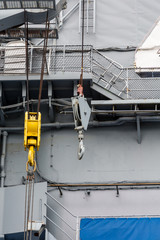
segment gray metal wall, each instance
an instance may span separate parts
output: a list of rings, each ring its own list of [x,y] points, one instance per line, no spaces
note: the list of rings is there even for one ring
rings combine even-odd
[[[159,159],[160,153],[159,143],[160,141],[160,125],[155,124],[142,124],[142,143],[138,145],[137,140],[136,125],[132,124],[124,126],[105,128],[89,129],[85,134],[85,140],[86,152],[84,158],[80,161],[77,160],[77,153],[78,143],[77,134],[73,129],[67,130],[62,129],[49,131],[42,134],[41,148],[38,154],[38,166],[40,171],[43,176],[55,182],[74,183],[94,182],[133,181],[160,181],[160,173],[159,175],[160,163]],[[142,40],[159,16],[160,10],[159,0],[123,0],[119,1],[113,0],[97,0],[96,8],[96,34],[86,34],[85,44],[93,44],[95,48],[118,47],[137,46]],[[87,196],[84,192],[63,192],[63,197],[59,199],[59,192],[53,191],[56,198],[69,208],[73,213],[78,215],[117,216],[160,214],[159,202],[160,196],[159,188],[156,190],[126,190],[120,191],[120,196],[116,199],[116,191],[91,192],[91,196]],[[22,183],[22,176],[26,176],[25,169],[25,165],[27,158],[27,154],[23,148],[23,134],[9,134],[7,141],[7,154],[5,168],[6,174],[5,185],[8,186]],[[81,44],[81,37],[78,31],[78,10],[65,22],[59,34],[58,44]],[[134,52],[125,53],[115,52],[106,52],[108,56],[118,61],[125,66],[133,65],[134,57]],[[59,239],[66,239],[61,237],[60,233],[50,224],[50,231]],[[3,189],[0,189],[0,201],[3,202]],[[77,1],[70,0],[68,6],[74,5]],[[61,209],[57,208],[58,213],[60,211],[65,218],[65,215]],[[3,211],[2,204],[0,204],[0,211]],[[0,231],[2,221],[0,217]],[[36,174],[36,180],[40,179]],[[52,207],[54,205],[51,201]]]
[[[134,218],[143,217],[151,217],[155,216],[160,217],[160,208],[159,204],[160,198],[160,189],[152,189],[148,190],[142,189],[144,190],[138,189],[140,190],[120,190],[118,198],[116,194],[116,190],[96,191],[91,191],[89,196],[85,191],[69,192],[62,190],[63,194],[61,198],[58,191],[54,191],[50,192],[56,199],[71,211],[71,213],[77,216],[87,217],[103,217],[101,218],[110,217],[127,217],[136,217]],[[76,219],[69,214],[61,207],[53,201],[49,203],[67,222],[72,228],[76,228]],[[60,225],[74,240],[75,238],[75,232],[68,227],[58,217],[50,212],[50,218]],[[55,226],[49,222],[47,222],[50,231],[58,240],[63,239],[69,239]]]
[[[154,1],[146,0],[119,0],[121,1],[113,0],[96,0],[96,33],[85,34],[85,44],[92,44],[95,48],[99,48],[116,47],[138,46],[156,21],[160,14],[160,5],[158,0],[152,0]],[[59,33],[59,37],[58,44],[81,44],[81,34],[79,34],[79,11],[77,10],[64,24],[62,28]],[[118,61],[125,66],[129,66],[133,65],[134,56],[134,52],[130,53],[131,54],[126,53],[108,52],[106,56],[112,57],[113,59]],[[68,7],[66,12],[70,10],[71,8],[78,0],[68,0]]]
[[[92,44],[96,48],[104,48],[113,47],[124,48],[134,46],[138,46],[152,27],[155,22],[159,17],[160,9],[159,1],[157,0],[149,1],[151,0],[119,0],[121,1],[113,0],[96,0],[96,33],[85,34],[85,44]],[[59,39],[56,44],[68,45],[81,44],[81,35],[79,32],[79,8],[63,23],[65,24],[61,27],[59,33]],[[134,51],[129,53],[121,52],[106,52],[107,56],[110,57],[124,65],[126,67],[133,66],[134,62]],[[68,0],[67,9],[63,13],[64,16],[75,4],[79,2],[79,0]],[[3,17],[9,16],[15,13],[15,10],[11,10],[7,11],[0,10],[0,18],[5,18]],[[50,43],[53,44],[52,40]],[[36,42],[35,40],[32,42]]]
[[[85,133],[85,143],[86,151],[82,160],[78,161],[77,156],[78,140],[76,131],[73,129],[65,129],[53,130],[42,133],[40,151],[39,149],[37,160],[39,169],[42,175],[54,182],[74,183],[95,182],[111,182],[115,181],[119,182],[124,181],[159,181],[160,179],[159,175],[160,163],[159,159],[160,153],[159,143],[160,141],[160,127],[158,123],[141,123],[142,139],[142,144],[137,144],[137,137],[136,124],[133,123],[128,125],[113,127],[90,129]],[[9,134],[7,142],[6,175],[5,184],[7,185],[22,184],[22,176],[26,176],[25,169],[25,163],[27,159],[27,152],[24,151],[23,146],[23,135]]]
[[[4,188],[0,188],[0,215],[1,213],[0,222],[0,239],[1,237],[2,235],[3,237],[3,217],[1,216],[4,216]]]
[[[24,185],[22,186],[17,186],[6,188],[1,188],[0,191],[0,236],[4,234],[23,232],[24,230],[24,222],[25,200],[25,187]],[[45,193],[47,190],[47,186],[46,182],[42,183],[39,183],[35,184],[34,195],[35,193],[34,201],[33,220],[37,222],[44,222],[45,224],[45,220],[44,215],[46,215],[46,208],[44,204],[46,203],[46,197]]]

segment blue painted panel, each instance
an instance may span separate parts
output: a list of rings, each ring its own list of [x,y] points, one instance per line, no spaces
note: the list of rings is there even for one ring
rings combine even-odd
[[[160,218],[116,218],[118,219],[110,218],[102,219],[100,218],[96,219],[92,219],[86,218],[88,219],[82,219],[80,225],[80,240],[134,240],[160,240]]]

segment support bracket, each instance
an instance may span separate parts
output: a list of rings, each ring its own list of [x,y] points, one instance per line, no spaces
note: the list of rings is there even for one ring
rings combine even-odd
[[[140,116],[137,115],[136,117],[137,131],[137,138],[138,144],[141,144],[141,134],[140,121]]]
[[[26,112],[25,100],[26,102],[26,83],[24,82],[22,82],[22,95],[23,103],[23,107],[25,110]]]
[[[119,189],[117,184],[116,187],[116,197],[119,197]]]
[[[52,82],[50,81],[48,81],[48,91],[49,105],[49,118],[52,123],[54,120],[54,112],[52,104],[51,100],[52,102],[52,95],[53,89]]]
[[[0,109],[0,117],[1,125],[4,125],[5,120],[4,113],[2,109]],[[0,81],[0,108],[2,105],[2,84]]]

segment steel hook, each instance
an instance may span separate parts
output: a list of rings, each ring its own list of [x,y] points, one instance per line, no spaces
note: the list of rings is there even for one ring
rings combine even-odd
[[[85,151],[85,147],[83,143],[83,140],[80,140],[79,142],[78,155],[78,159],[81,160],[83,156]]]

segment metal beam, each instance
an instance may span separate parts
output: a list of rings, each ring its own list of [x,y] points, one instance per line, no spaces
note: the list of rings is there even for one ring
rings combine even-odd
[[[79,80],[79,73],[63,72],[65,73],[58,72],[60,73],[53,74],[55,73],[45,74],[44,77],[44,81],[47,80],[51,80],[55,81],[57,80],[62,81],[60,80],[67,81],[75,81]],[[1,82],[6,81],[14,81],[14,83],[16,78],[16,81],[25,81],[26,79],[25,73],[20,75],[16,74],[11,73],[13,74],[0,74],[0,80]],[[35,80],[35,81],[39,81],[40,77],[40,74],[30,74],[30,81]],[[84,80],[92,81],[91,80],[91,75],[87,73],[85,73],[84,76]]]
[[[23,105],[24,109],[25,108],[26,94],[27,94],[26,89],[26,82],[23,81],[22,84],[22,93]]]
[[[46,22],[46,15],[47,11],[48,11],[48,19],[49,21],[57,17],[61,10],[65,7],[66,1],[67,0],[60,0],[58,4],[56,6],[56,10],[50,9],[48,10],[44,12],[27,12],[26,10],[26,17],[29,23],[30,22],[36,24],[40,24]],[[0,20],[0,32],[11,28],[23,25],[25,22],[25,20],[24,11],[21,12],[8,17],[4,18]]]
[[[74,97],[77,96],[77,89],[78,81],[73,81],[73,95]]]
[[[30,9],[55,9],[55,0],[44,0],[46,1],[38,0],[8,0],[10,1],[5,0],[1,0],[0,10],[1,9],[27,9],[25,8]]]
[[[104,96],[110,99],[117,100],[123,99],[122,98],[109,91],[108,90],[101,87],[93,82],[93,85],[91,87],[92,89],[98,92]]]
[[[4,113],[2,109],[0,109],[0,121],[1,125],[4,125],[5,120]],[[2,97],[2,93],[3,91],[2,84],[0,81],[0,108],[2,105],[2,100],[3,102]]]
[[[131,105],[146,104],[160,104],[160,99],[136,99],[132,100],[95,100],[91,101],[91,104],[95,106],[115,105]]]
[[[10,39],[8,38],[15,39],[25,38],[25,29],[23,28],[11,28],[13,29],[8,29],[1,32],[0,33],[0,38],[5,39]],[[35,38],[44,38],[45,34],[45,29],[35,28],[29,28],[28,31],[28,39]],[[54,39],[58,39],[58,31],[55,27],[55,29],[50,29],[49,32],[49,36],[48,38]]]
[[[53,111],[52,101],[51,103],[52,99],[52,95],[53,91],[52,81],[48,81],[48,91],[49,105],[49,118],[51,122],[53,122],[55,117],[54,110]]]

